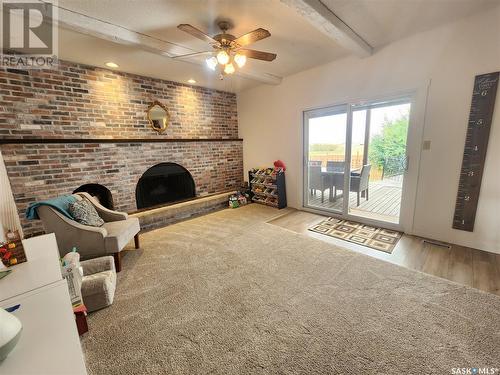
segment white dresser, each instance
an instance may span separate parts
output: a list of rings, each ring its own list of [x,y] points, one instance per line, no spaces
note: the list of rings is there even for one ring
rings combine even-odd
[[[0,308],[6,308],[20,304],[20,308],[13,313],[20,319],[23,325],[23,330],[18,344],[4,361],[0,363],[0,374],[87,374],[66,281],[62,279],[59,263],[59,257],[56,240],[53,233],[24,240],[23,244],[28,261],[11,268],[13,273],[0,280]]]

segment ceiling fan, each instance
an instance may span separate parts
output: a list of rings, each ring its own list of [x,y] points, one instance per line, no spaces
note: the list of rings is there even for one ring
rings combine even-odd
[[[179,29],[195,37],[208,43],[213,47],[214,51],[206,51],[176,56],[173,58],[182,58],[206,54],[211,54],[212,56],[206,59],[206,63],[209,68],[214,71],[219,67],[221,78],[225,74],[231,74],[235,72],[235,63],[240,69],[245,65],[247,58],[251,58],[266,61],[273,61],[277,56],[277,54],[250,49],[242,48],[248,45],[271,36],[270,32],[262,28],[257,29],[241,36],[237,38],[226,32],[232,27],[229,21],[219,21],[218,26],[222,32],[212,37],[193,26],[189,24],[183,24],[177,25]]]

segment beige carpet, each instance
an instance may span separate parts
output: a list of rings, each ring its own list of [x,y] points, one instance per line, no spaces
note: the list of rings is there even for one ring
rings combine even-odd
[[[500,367],[500,297],[403,268],[264,223],[278,212],[274,209],[254,204],[240,209],[223,211],[147,233],[142,239],[143,250],[126,253],[113,307],[89,315],[89,330],[82,342],[90,374],[450,374],[455,367]]]

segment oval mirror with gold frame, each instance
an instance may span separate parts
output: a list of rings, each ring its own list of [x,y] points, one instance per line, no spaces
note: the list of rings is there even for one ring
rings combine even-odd
[[[150,125],[153,129],[159,133],[163,133],[167,128],[169,124],[170,120],[170,116],[168,110],[162,103],[158,101],[154,101],[154,102],[150,104],[147,110],[147,114]]]

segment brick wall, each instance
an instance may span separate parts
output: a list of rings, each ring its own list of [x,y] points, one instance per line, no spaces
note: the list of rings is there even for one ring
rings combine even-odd
[[[63,138],[83,137],[88,138],[199,138],[238,138],[236,95],[235,94],[172,82],[70,63],[62,62],[58,70],[44,70],[18,71],[0,69],[0,137],[5,138]],[[160,136],[149,127],[146,115],[147,106],[154,100],[158,100],[167,106],[171,117],[170,127]]]
[[[174,139],[237,138],[238,126],[235,94],[196,87],[64,62],[58,71],[41,71],[19,72],[0,70],[0,138],[6,139],[37,138],[61,138],[61,144],[4,144],[1,148],[24,232],[28,235],[41,230],[40,221],[25,221],[24,212],[28,203],[70,193],[79,186],[88,183],[100,183],[112,192],[116,210],[135,211],[135,189],[138,180],[146,170],[157,163],[170,162],[181,164],[190,171],[195,181],[197,195],[205,195],[237,188],[242,183],[242,142],[237,140],[153,143],[149,142],[119,143],[84,143],[86,138],[113,138]],[[145,110],[152,100],[159,100],[167,106],[171,115],[171,126],[160,136],[149,127]],[[83,143],[65,143],[63,138],[81,138]]]

